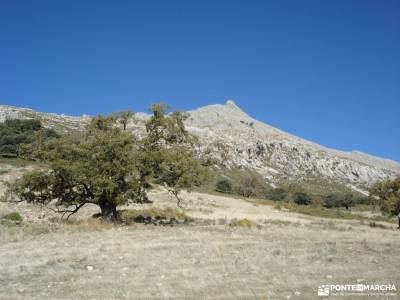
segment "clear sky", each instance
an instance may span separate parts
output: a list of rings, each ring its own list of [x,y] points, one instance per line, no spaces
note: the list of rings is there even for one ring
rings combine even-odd
[[[176,109],[189,109],[233,99],[241,108],[252,116],[281,129],[327,146],[345,150],[358,150],[400,161],[400,0],[265,1],[205,0],[80,1],[0,0],[0,104],[28,107],[42,111],[77,115],[104,113],[130,108],[136,111],[146,111],[152,102],[164,102]]]

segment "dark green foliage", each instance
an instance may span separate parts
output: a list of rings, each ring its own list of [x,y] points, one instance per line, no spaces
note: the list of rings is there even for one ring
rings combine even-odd
[[[48,139],[54,137],[60,137],[55,131],[51,129],[47,129],[43,128],[39,120],[30,120],[8,119],[4,123],[0,123],[0,156],[7,157],[16,157],[21,155],[20,151],[20,146],[23,144],[31,144],[35,141],[35,137],[40,134],[43,139]]]
[[[354,199],[354,204],[357,205],[371,205],[372,203],[372,202],[370,198],[366,196],[355,196]]]
[[[356,204],[354,200],[354,198],[352,194],[332,194],[325,197],[322,205],[328,208],[333,208],[344,207],[349,210],[349,207],[353,206]]]
[[[341,196],[341,204],[343,208],[344,206],[347,210],[351,207],[355,205],[354,199],[352,194],[345,194]]]
[[[293,194],[293,202],[299,205],[308,205],[312,203],[312,198],[307,194],[303,192],[297,192]]]
[[[260,174],[252,170],[236,168],[237,169],[220,169],[216,170],[211,169],[211,171],[207,173],[208,177],[213,180],[209,186],[204,186],[208,192],[215,191],[224,193],[228,193],[244,197],[262,197],[267,191],[268,187],[263,178]]]
[[[276,201],[283,201],[288,200],[289,195],[287,191],[285,189],[281,188],[270,189],[266,194],[264,198]]]
[[[173,112],[167,116],[166,113],[167,105],[159,104],[153,104],[151,108],[153,115],[146,124],[146,130],[148,134],[147,140],[147,144],[151,149],[162,148],[165,146],[170,146],[176,144],[182,144],[189,145],[193,142],[193,137],[187,132],[184,125],[184,121],[187,117],[187,114],[182,112]]]
[[[99,117],[94,119],[87,134],[78,140],[73,140],[68,137],[50,141],[42,146],[44,147],[35,153],[49,165],[49,170],[28,172],[9,189],[11,193],[18,195],[19,199],[32,203],[47,204],[55,200],[60,212],[68,216],[75,213],[86,204],[91,203],[100,206],[104,218],[111,219],[117,219],[116,206],[127,203],[128,199],[136,200],[142,185],[134,178],[137,173],[135,168],[130,162],[135,160],[135,139],[129,134],[123,132],[116,128],[112,127],[112,123]]]
[[[323,202],[323,206],[327,208],[340,207],[340,203],[339,196],[335,194],[331,194],[331,195],[326,196]]]
[[[3,123],[4,127],[14,131],[16,132],[37,131],[41,129],[42,128],[41,123],[39,120],[29,119],[25,120],[15,119],[8,119]]]
[[[153,115],[146,124],[146,129],[148,136],[144,139],[142,151],[145,153],[144,157],[145,161],[143,163],[155,178],[157,183],[162,184],[170,193],[176,197],[178,206],[181,206],[181,200],[178,196],[179,192],[184,188],[188,190],[201,184],[206,179],[207,175],[206,169],[201,165],[200,161],[196,158],[196,154],[193,150],[193,137],[186,131],[183,121],[187,118],[186,114],[179,112],[174,112],[168,115],[165,115],[166,105],[158,104],[154,104],[151,108]]]
[[[372,186],[370,190],[370,194],[371,202],[378,202],[381,210],[384,214],[391,215],[400,215],[400,176],[393,180],[388,180],[381,182],[377,183],[373,186]]]
[[[75,213],[86,204],[99,205],[103,219],[115,220],[119,218],[116,207],[131,202],[148,202],[146,191],[153,180],[167,188],[178,200],[178,206],[181,200],[178,196],[181,189],[188,189],[201,183],[206,175],[190,146],[190,137],[183,126],[183,118],[178,112],[165,117],[163,106],[153,105],[154,116],[146,123],[147,136],[141,139],[126,131],[126,125],[120,130],[117,118],[100,116],[93,118],[85,133],[74,136],[65,136],[56,140],[42,141],[36,141],[37,147],[33,147],[27,151],[32,157],[46,162],[50,169],[28,172],[8,188],[8,196],[17,195],[20,200],[40,204],[48,204],[54,200],[59,213],[69,216]]]
[[[231,181],[225,178],[222,178],[217,181],[215,188],[216,191],[224,193],[231,193],[232,191],[232,185]]]

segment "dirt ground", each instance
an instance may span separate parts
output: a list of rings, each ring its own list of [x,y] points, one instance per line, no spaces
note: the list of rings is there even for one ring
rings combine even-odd
[[[0,299],[317,299],[317,287],[321,284],[384,283],[400,284],[399,261],[400,238],[398,232],[362,226],[353,227],[343,230],[332,225],[322,223],[304,224],[272,221],[258,228],[242,228],[223,225],[162,227],[158,226],[116,227],[103,230],[47,233],[31,236],[12,242],[3,242],[0,246]]]
[[[372,228],[357,221],[328,220],[277,210],[270,206],[255,204],[239,199],[196,193],[183,193],[186,214],[204,221],[187,225],[167,226],[140,225],[118,226],[95,224],[81,227],[67,224],[52,225],[48,220],[54,216],[44,209],[25,204],[15,205],[0,202],[0,216],[12,211],[19,211],[24,218],[22,225],[0,225],[0,299],[321,299],[317,295],[318,286],[322,284],[394,284],[400,290],[400,232],[391,228]],[[154,203],[146,205],[134,205],[129,208],[155,207],[159,208],[176,206],[174,200],[161,190],[150,193]],[[250,229],[229,225],[232,219],[250,219],[258,225]],[[87,219],[98,210],[95,206],[86,208],[75,218]],[[362,296],[355,299],[377,299],[372,296]],[[400,299],[400,293],[396,295],[387,299]],[[339,297],[335,299],[354,299],[354,297]]]

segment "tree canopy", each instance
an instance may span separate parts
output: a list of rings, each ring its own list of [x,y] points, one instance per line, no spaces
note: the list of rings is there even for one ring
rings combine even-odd
[[[189,189],[195,185],[201,184],[205,173],[190,146],[190,136],[185,129],[183,124],[184,116],[179,113],[165,114],[165,107],[155,104],[152,108],[153,115],[146,123],[146,137],[140,138],[126,130],[126,124],[119,122],[117,118],[100,116],[93,118],[85,133],[79,136],[66,136],[56,140],[47,141],[39,148],[33,149],[31,155],[48,163],[48,169],[29,172],[9,187],[9,195],[16,195],[20,201],[27,201],[32,203],[47,204],[54,202],[58,212],[62,213],[68,217],[78,211],[86,204],[94,204],[100,207],[103,218],[111,220],[118,220],[117,206],[126,204],[130,202],[148,202],[147,191],[153,182],[163,185],[180,201],[178,194],[182,188]]]
[[[389,215],[398,215],[400,212],[400,176],[392,180],[388,180],[381,182],[379,182],[372,186],[369,192],[371,198],[375,198],[378,202],[382,212]]]

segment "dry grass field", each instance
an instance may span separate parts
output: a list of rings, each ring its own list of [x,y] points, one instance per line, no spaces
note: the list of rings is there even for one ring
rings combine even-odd
[[[317,289],[319,284],[385,283],[400,284],[400,263],[398,259],[400,251],[400,232],[394,229],[393,224],[386,223],[384,228],[370,227],[368,223],[356,220],[339,220],[319,218],[276,209],[272,206],[259,204],[240,199],[197,193],[183,193],[185,209],[183,213],[193,218],[194,222],[172,226],[161,226],[134,224],[127,226],[106,224],[89,217],[97,211],[97,207],[87,207],[69,223],[56,221],[54,214],[48,213],[45,209],[24,204],[16,205],[0,202],[0,216],[16,210],[25,218],[19,225],[3,221],[0,227],[0,299],[226,299],[317,299]],[[160,189],[151,193],[153,204],[132,206],[128,209],[159,209],[176,206],[172,198]],[[357,297],[357,299],[375,299],[372,297]],[[335,297],[342,299],[352,299],[344,297]],[[239,222],[245,218],[248,222]]]
[[[318,285],[326,283],[346,283],[365,282],[398,284],[400,279],[398,255],[400,247],[399,232],[358,225],[338,227],[331,223],[318,222],[306,224],[282,222],[275,220],[254,228],[233,227],[225,225],[183,225],[171,227],[144,225],[120,227],[98,224],[62,225],[48,231],[38,225],[36,229],[21,228],[7,237],[7,229],[2,228],[0,251],[0,299],[315,299]]]

